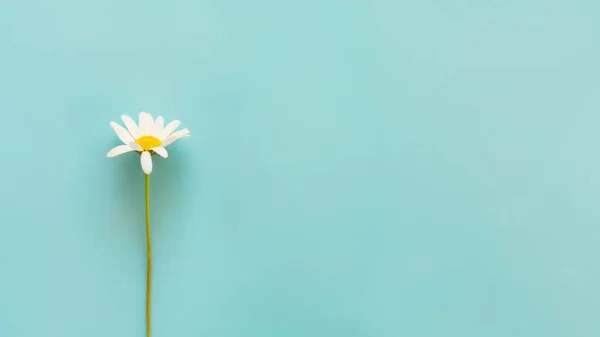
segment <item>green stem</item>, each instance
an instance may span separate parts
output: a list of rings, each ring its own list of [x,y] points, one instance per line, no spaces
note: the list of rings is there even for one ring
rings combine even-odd
[[[151,242],[150,219],[150,177],[147,173],[145,176],[145,203],[146,227],[147,249],[147,276],[146,309],[146,329],[147,337],[151,337],[151,296],[152,274],[152,255]]]

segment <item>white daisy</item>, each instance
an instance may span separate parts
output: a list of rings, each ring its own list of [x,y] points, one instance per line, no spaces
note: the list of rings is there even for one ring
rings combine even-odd
[[[141,155],[141,164],[143,171],[147,174],[152,173],[152,162],[151,155],[156,154],[164,158],[168,158],[168,151],[164,148],[177,140],[177,139],[189,136],[190,132],[187,128],[175,131],[181,122],[177,120],[172,121],[165,126],[163,116],[158,116],[154,121],[152,116],[146,112],[140,112],[139,117],[139,127],[133,119],[126,115],[120,116],[126,128],[114,122],[110,122],[110,124],[124,145],[119,145],[112,149],[107,153],[107,157],[113,157],[128,152],[135,151]]]

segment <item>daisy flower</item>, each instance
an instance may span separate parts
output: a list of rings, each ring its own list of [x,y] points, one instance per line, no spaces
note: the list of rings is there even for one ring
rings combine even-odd
[[[152,162],[152,155],[157,154],[165,159],[169,156],[166,147],[181,138],[189,136],[190,132],[187,128],[175,131],[181,122],[177,120],[172,121],[165,126],[163,116],[158,116],[155,121],[152,116],[146,112],[140,112],[139,117],[139,125],[130,117],[126,115],[120,116],[126,128],[114,122],[109,123],[119,138],[124,144],[115,147],[107,153],[107,157],[114,157],[129,152],[134,151],[140,154],[141,166],[145,174],[151,174],[153,165]]]
[[[151,303],[152,269],[152,253],[150,223],[150,174],[152,171],[152,155],[157,154],[165,159],[169,156],[166,147],[180,138],[186,137],[190,135],[189,129],[185,129],[174,131],[180,126],[180,121],[176,120],[172,121],[165,126],[163,116],[158,116],[155,121],[152,116],[146,112],[140,112],[139,117],[139,125],[134,122],[129,116],[124,115],[120,117],[127,128],[113,122],[109,123],[123,144],[115,147],[107,153],[107,157],[113,157],[125,153],[134,151],[140,154],[141,165],[145,175],[145,193],[147,260],[146,289],[146,336],[151,337]]]

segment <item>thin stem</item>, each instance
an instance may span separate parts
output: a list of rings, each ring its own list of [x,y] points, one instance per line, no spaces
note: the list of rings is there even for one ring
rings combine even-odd
[[[151,242],[150,219],[150,177],[147,173],[145,176],[145,204],[146,226],[147,248],[147,281],[146,304],[146,329],[147,337],[151,337],[151,297],[152,275],[152,255]]]

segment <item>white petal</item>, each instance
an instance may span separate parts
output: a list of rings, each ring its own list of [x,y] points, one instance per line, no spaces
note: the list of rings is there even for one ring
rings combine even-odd
[[[154,147],[150,149],[159,155],[164,158],[166,158],[168,157],[168,153],[166,149],[163,147]]]
[[[128,130],[132,137],[135,139],[139,138],[141,135],[138,126],[132,118],[126,115],[122,115],[121,118]]]
[[[154,124],[154,126],[152,134],[154,137],[159,138],[162,133],[164,126],[164,119],[162,116],[158,116]]]
[[[161,140],[167,139],[175,130],[181,123],[181,122],[177,120],[174,120],[167,124],[167,125],[163,130],[160,137],[156,137],[159,138]]]
[[[133,151],[133,149],[128,145],[120,145],[116,147],[115,147],[112,149],[107,153],[107,157],[113,157],[129,152]]]
[[[138,151],[142,151],[143,149],[139,144],[135,142],[131,142],[130,144],[129,142],[129,145],[133,150]]]
[[[161,143],[161,146],[164,147],[171,144],[177,140],[178,139],[189,136],[190,134],[189,130],[187,128],[178,131],[172,134],[171,136]]]
[[[142,136],[147,135],[151,135],[153,130],[154,122],[152,117],[149,113],[141,111],[139,115],[139,129]]]
[[[117,135],[124,144],[128,144],[129,142],[133,141],[133,139],[129,132],[124,128],[120,125],[114,122],[110,122],[110,125],[116,133]]]
[[[150,153],[148,151],[144,151],[141,155],[141,165],[143,170],[146,174],[150,174],[152,171],[152,161]]]

